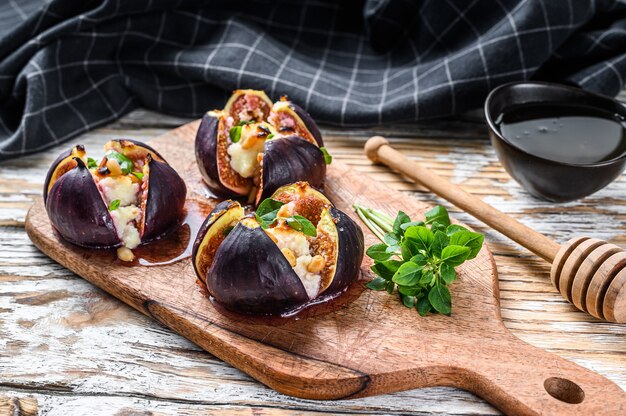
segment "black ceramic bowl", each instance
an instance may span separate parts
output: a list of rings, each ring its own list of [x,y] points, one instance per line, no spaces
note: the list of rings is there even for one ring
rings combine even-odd
[[[551,201],[562,202],[578,199],[594,193],[607,185],[623,172],[626,162],[626,153],[607,161],[588,164],[573,164],[551,160],[521,149],[501,134],[500,130],[496,123],[497,118],[509,109],[522,105],[537,104],[541,105],[550,104],[556,105],[561,104],[588,106],[607,111],[626,118],[626,108],[617,101],[611,98],[564,85],[541,82],[519,82],[502,85],[493,90],[486,99],[484,110],[488,125],[491,141],[503,166],[510,175],[534,196]]]

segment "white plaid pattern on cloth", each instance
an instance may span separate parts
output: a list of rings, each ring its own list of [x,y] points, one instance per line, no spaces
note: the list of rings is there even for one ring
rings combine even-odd
[[[345,125],[365,125],[448,116],[479,107],[492,87],[515,80],[542,79],[576,85],[613,96],[623,88],[626,75],[626,0],[302,0],[268,0],[241,2],[218,0],[6,0],[0,3],[0,160],[40,150],[115,119],[139,106],[177,115],[199,116],[206,110],[221,106],[231,90],[238,88],[265,89],[274,100],[284,94],[304,106],[320,122]]]

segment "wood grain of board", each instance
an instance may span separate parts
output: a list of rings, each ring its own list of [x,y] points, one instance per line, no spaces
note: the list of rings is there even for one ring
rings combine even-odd
[[[478,397],[459,389],[443,387],[427,388],[343,401],[311,401],[289,397],[271,390],[149,318],[128,307],[82,279],[38,251],[25,234],[24,223],[27,210],[41,193],[45,172],[59,153],[80,142],[101,157],[104,142],[121,136],[147,141],[189,120],[138,109],[114,123],[89,132],[44,152],[0,163],[0,395],[20,398],[35,397],[42,415],[174,414],[189,415],[220,414],[317,414],[321,412],[348,414],[409,414],[496,415],[500,412]],[[528,195],[507,175],[497,161],[480,117],[368,128],[323,128],[325,142],[335,159],[399,192],[429,204],[445,204],[455,217],[487,235],[486,239],[498,265],[501,309],[504,323],[517,337],[602,374],[626,388],[626,374],[624,370],[626,325],[602,323],[580,312],[566,302],[549,282],[549,265],[466,214],[383,167],[372,165],[363,155],[362,146],[370,135],[382,134],[405,153],[517,219],[562,243],[574,235],[588,235],[625,246],[626,240],[626,181],[623,176],[606,188],[588,198],[563,205],[543,202]]]
[[[455,285],[453,317],[435,316],[424,319],[400,305],[397,299],[378,292],[366,291],[352,298],[347,294],[331,306],[312,308],[298,319],[264,320],[219,313],[197,287],[190,262],[186,260],[166,266],[149,268],[125,266],[116,261],[114,253],[79,249],[63,243],[50,227],[40,200],[29,212],[25,228],[33,242],[52,258],[133,307],[176,331],[217,356],[245,371],[263,383],[286,394],[315,399],[344,399],[430,386],[453,386],[472,391],[510,414],[612,414],[626,411],[625,394],[618,386],[599,375],[527,344],[512,336],[501,322],[496,269],[490,253],[484,248],[476,259],[460,267],[459,283]],[[327,194],[339,208],[351,214],[350,204],[357,202],[387,211],[401,209],[413,216],[422,215],[429,207],[401,194],[392,193],[340,163],[335,163],[329,171]],[[170,132],[152,143],[187,181],[191,200],[207,204],[206,191],[195,166],[192,146],[197,123],[191,123]],[[368,279],[368,262],[363,267],[364,279]],[[376,240],[370,233],[366,232],[369,245]],[[418,342],[417,351],[413,343],[422,338],[429,342]]]

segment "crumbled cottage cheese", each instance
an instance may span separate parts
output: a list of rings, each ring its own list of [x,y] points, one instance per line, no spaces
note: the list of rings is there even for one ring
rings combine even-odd
[[[112,201],[120,200],[119,208],[110,211],[118,236],[122,241],[124,246],[130,249],[136,248],[141,242],[141,238],[138,230],[136,226],[141,217],[141,209],[137,206],[140,189],[140,184],[132,182],[131,178],[127,176],[109,176],[99,181],[99,187],[108,207]]]
[[[277,239],[277,246],[281,249],[287,248],[293,252],[296,258],[296,264],[293,269],[300,279],[310,299],[316,297],[320,288],[321,274],[309,272],[308,267],[312,260],[309,243],[305,235],[302,233],[289,228],[280,227],[277,227],[266,230]]]
[[[262,153],[263,151],[265,140],[258,140],[255,145],[248,149],[243,149],[242,144],[243,139],[238,142],[232,144],[228,147],[227,152],[231,158],[230,162],[231,168],[244,178],[252,177],[257,172],[259,165],[257,158],[258,153]]]

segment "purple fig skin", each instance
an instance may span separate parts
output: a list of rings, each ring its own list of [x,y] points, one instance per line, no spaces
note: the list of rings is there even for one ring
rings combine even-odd
[[[329,286],[323,293],[325,295],[334,295],[343,291],[351,284],[359,278],[360,274],[360,268],[364,254],[364,236],[360,227],[347,215],[334,207],[331,207],[329,211],[331,216],[335,221],[338,237],[338,251],[336,269],[332,282]]]
[[[315,145],[301,137],[295,135],[267,141],[264,148],[262,178],[262,193],[257,199],[257,204],[269,197],[281,186],[300,181],[307,181],[313,188],[323,189],[327,168],[322,151]]]
[[[181,221],[186,197],[186,187],[184,181],[173,168],[166,163],[157,160],[148,155],[148,164],[149,168],[148,183],[148,192],[145,211],[145,218],[143,230],[141,238],[142,244],[159,238],[168,233],[179,226]]]
[[[79,246],[90,248],[106,248],[117,247],[122,244],[118,236],[112,219],[105,203],[90,172],[81,159],[76,157],[77,166],[60,177],[51,188],[46,201],[46,209],[51,222],[55,229],[68,241]]]
[[[202,282],[207,276],[201,276],[196,264],[196,258],[198,254],[198,250],[205,236],[209,229],[215,222],[219,218],[236,202],[229,200],[224,200],[217,204],[209,214],[201,226],[195,238],[191,257],[195,273]]]
[[[314,137],[319,147],[324,147],[323,139],[320,131],[316,123],[309,113],[305,111],[302,107],[292,102],[289,102],[289,106],[301,119],[305,125],[305,126]]]
[[[277,246],[260,226],[250,228],[242,222],[236,225],[218,248],[211,266],[208,272],[206,281],[208,290],[219,304],[229,310],[245,314],[264,315],[272,315],[284,313],[303,305],[309,301],[306,291],[299,278]]]
[[[195,138],[195,149],[196,161],[202,176],[209,189],[218,196],[235,196],[231,190],[227,188],[220,182],[217,158],[217,145],[219,118],[209,115],[207,112],[203,117]]]
[[[58,165],[63,161],[72,155],[74,150],[73,148],[66,151],[62,152],[52,164],[48,171],[44,182],[43,195],[44,204],[46,203],[48,192],[49,185],[53,175]],[[84,149],[82,145],[75,146]]]

